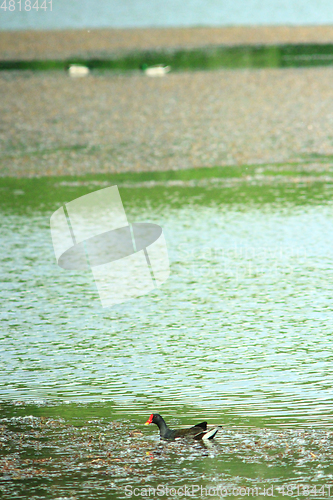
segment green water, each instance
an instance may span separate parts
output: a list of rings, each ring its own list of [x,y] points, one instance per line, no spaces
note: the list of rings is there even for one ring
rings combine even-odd
[[[206,488],[273,488],[275,497],[314,498],[327,498],[332,475],[332,303],[333,183],[318,176],[299,175],[295,164],[282,174],[267,165],[256,178],[257,167],[222,168],[150,175],[100,176],[80,178],[0,179],[1,241],[1,396],[1,450],[3,473],[0,488],[6,498],[127,498],[125,487],[201,485]],[[68,272],[56,266],[49,229],[49,217],[59,206],[89,192],[117,183],[129,222],[155,222],[163,227],[169,252],[171,276],[163,286],[146,296],[103,310],[90,271]],[[142,426],[151,412],[160,412],[172,426],[189,425],[203,420],[223,426],[211,448],[198,444],[160,444],[156,426]],[[230,490],[228,496],[241,499],[245,490]],[[156,495],[152,498],[173,498],[172,494]],[[311,483],[312,494],[304,488]]]

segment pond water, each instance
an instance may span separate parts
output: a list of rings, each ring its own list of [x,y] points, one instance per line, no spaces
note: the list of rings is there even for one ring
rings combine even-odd
[[[153,0],[100,0],[96,2],[89,0],[82,1],[52,0],[35,2],[25,1],[12,1],[10,6],[8,0],[2,4],[8,8],[1,11],[0,22],[0,29],[5,30],[45,29],[94,28],[170,27],[183,26],[278,25],[327,25],[333,23],[333,9],[331,0],[318,0],[314,3],[308,0],[267,0],[263,2],[256,0],[211,0],[207,1],[199,0],[170,0],[166,2],[157,2]]]
[[[99,498],[126,498],[124,486],[132,477],[132,484],[170,482],[195,484],[243,486],[291,484],[296,481],[324,485],[333,479],[331,462],[333,409],[332,398],[332,307],[333,185],[319,182],[243,183],[220,179],[206,181],[118,182],[129,222],[152,222],[163,226],[170,258],[171,277],[159,290],[106,310],[101,305],[90,271],[66,271],[56,266],[49,228],[50,215],[62,204],[113,182],[106,177],[99,181],[29,179],[1,182],[1,355],[2,434],[8,474],[2,488],[6,498],[13,498],[14,484],[19,485],[15,498],[38,498],[54,476],[54,498],[68,495],[87,499],[87,491]],[[211,449],[197,445],[178,449],[172,444],[160,448],[156,426],[142,427],[151,412],[160,412],[171,424],[185,425],[204,420],[224,426]],[[68,462],[67,479],[59,473],[63,461]],[[80,480],[80,491],[76,491],[75,478]]]

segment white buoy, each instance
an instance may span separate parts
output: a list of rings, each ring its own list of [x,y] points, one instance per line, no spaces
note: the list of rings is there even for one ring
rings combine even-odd
[[[80,77],[84,77],[88,75],[89,73],[89,68],[85,66],[73,64],[69,66],[68,70],[69,76],[75,78]]]

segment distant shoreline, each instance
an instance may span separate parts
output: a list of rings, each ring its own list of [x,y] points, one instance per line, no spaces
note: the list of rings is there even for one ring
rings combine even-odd
[[[80,176],[90,174],[110,174],[132,172],[176,171],[212,167],[231,167],[238,171],[240,166],[257,165],[261,176],[260,165],[266,166],[267,175],[279,168],[296,179],[300,171],[308,181],[318,175],[329,176],[332,170],[333,146],[331,134],[333,111],[333,66],[312,68],[262,69],[169,72],[164,78],[149,78],[138,71],[125,74],[93,73],[86,78],[72,79],[65,72],[55,71],[0,71],[0,78],[3,98],[0,103],[0,113],[2,120],[2,149],[0,165],[0,176],[23,177],[48,176]]]
[[[75,58],[91,58],[96,57],[106,58],[114,55],[136,51],[200,48],[210,46],[268,45],[291,44],[328,44],[333,43],[333,26],[239,26],[233,27],[159,28],[131,29],[103,29],[32,31],[0,31],[0,61],[20,60],[24,61]]]

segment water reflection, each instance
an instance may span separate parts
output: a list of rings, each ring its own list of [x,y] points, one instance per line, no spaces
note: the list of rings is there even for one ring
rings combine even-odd
[[[48,223],[50,213],[61,200],[74,198],[73,188],[65,185],[56,189],[51,200],[43,200],[47,208],[3,207],[1,248],[2,286],[1,330],[4,365],[1,376],[2,394],[6,399],[93,401],[110,401],[134,415],[154,410],[171,415],[183,407],[199,408],[205,417],[221,418],[226,415],[235,422],[247,422],[256,418],[258,423],[324,425],[332,421],[331,389],[332,385],[332,285],[331,280],[332,258],[332,206],[322,187],[313,189],[315,204],[304,200],[304,187],[293,187],[293,202],[289,185],[279,188],[280,201],[265,202],[269,188],[256,185],[252,196],[242,203],[237,193],[241,188],[199,190],[179,187],[127,188],[121,192],[129,221],[147,221],[163,226],[171,260],[171,276],[164,286],[148,295],[106,310],[102,309],[90,270],[69,272],[56,267]]]
[[[133,490],[143,493],[145,488],[159,489],[160,495],[150,493],[150,498],[181,498],[167,493],[166,489],[187,487],[191,498],[255,497],[262,498],[269,496],[280,499],[287,496],[297,498],[303,497],[327,498],[330,492],[333,469],[330,458],[332,453],[332,433],[321,429],[261,429],[227,424],[209,446],[199,442],[161,442],[151,430],[144,427],[140,419],[123,415],[117,419],[108,404],[62,407],[16,405],[2,406],[3,415],[1,419],[1,440],[5,447],[1,452],[0,463],[3,467],[3,475],[0,487],[4,499],[34,497],[79,498],[128,498]],[[310,487],[315,494],[307,495]],[[204,493],[210,488],[211,494]],[[263,494],[264,489],[271,494]],[[149,497],[147,493],[141,497]]]

